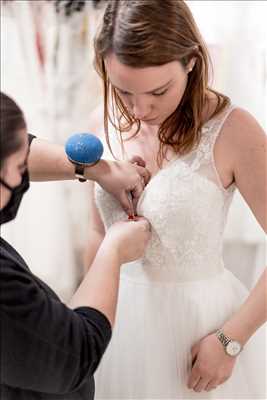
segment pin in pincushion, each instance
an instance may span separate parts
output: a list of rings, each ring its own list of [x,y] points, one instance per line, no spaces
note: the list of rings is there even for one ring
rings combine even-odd
[[[86,133],[78,133],[71,136],[67,141],[65,147],[65,151],[70,161],[74,163],[84,165],[93,164],[100,160],[103,154],[104,149],[102,143],[99,138],[92,134]]]

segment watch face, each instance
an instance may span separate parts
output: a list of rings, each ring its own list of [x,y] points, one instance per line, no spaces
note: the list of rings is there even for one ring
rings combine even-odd
[[[232,341],[230,342],[229,342],[226,348],[227,354],[229,354],[231,356],[235,356],[239,354],[241,350],[241,344],[236,341]]]

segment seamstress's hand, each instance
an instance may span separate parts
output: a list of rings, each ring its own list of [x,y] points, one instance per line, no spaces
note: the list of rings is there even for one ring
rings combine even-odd
[[[143,256],[147,245],[149,240],[151,236],[150,223],[144,218],[140,217],[136,217],[134,221],[121,221],[116,223],[109,228],[101,245],[106,245],[112,249],[116,251],[119,257],[120,264],[133,261]]]
[[[118,199],[126,213],[129,215],[134,215],[134,207],[133,203],[129,197],[130,192],[131,193],[134,203],[138,200],[145,186],[148,182],[150,178],[150,173],[145,167],[140,165],[140,157],[139,160],[139,164],[126,161],[119,162],[113,161],[101,160],[97,165],[92,168],[91,177],[101,185],[104,189],[113,195]],[[92,177],[92,171],[95,175]]]
[[[235,364],[236,358],[230,356],[226,354],[222,346],[215,335],[216,334],[211,334],[202,339],[192,347],[191,351],[193,363],[192,369],[188,381],[188,387],[196,392],[207,391],[211,391],[226,381],[231,375]]]
[[[139,156],[135,155],[129,160],[132,164],[137,165],[140,167],[146,168],[146,162]],[[136,215],[137,202],[138,204],[139,197],[134,197],[133,195],[132,199],[133,201],[133,207]],[[148,170],[149,174],[149,178],[150,177],[150,173]],[[145,182],[145,186],[147,183],[149,182]]]

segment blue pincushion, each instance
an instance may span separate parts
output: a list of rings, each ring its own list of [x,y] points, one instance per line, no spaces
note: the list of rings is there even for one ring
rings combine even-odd
[[[71,136],[67,141],[65,145],[65,151],[70,161],[80,164],[91,164],[96,162],[100,160],[103,154],[104,149],[102,143],[99,138],[92,134],[88,133],[78,133]]]

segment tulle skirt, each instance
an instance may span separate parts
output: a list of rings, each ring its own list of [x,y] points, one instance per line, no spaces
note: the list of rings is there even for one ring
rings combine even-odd
[[[226,320],[235,312],[248,296],[248,291],[232,273],[225,269],[216,276],[201,280],[186,282],[151,282],[139,281],[125,274],[121,277],[119,297],[116,321],[111,342],[96,373],[96,399],[217,399],[265,399],[265,337],[263,329],[259,330],[249,341],[237,359],[232,375],[229,380],[212,391],[197,393],[186,388],[192,361],[191,356],[191,347],[199,340],[223,325]]]

